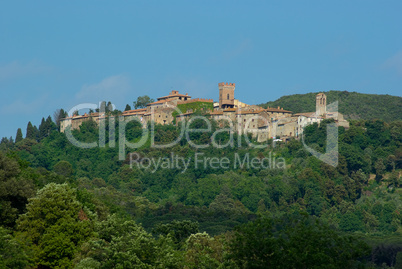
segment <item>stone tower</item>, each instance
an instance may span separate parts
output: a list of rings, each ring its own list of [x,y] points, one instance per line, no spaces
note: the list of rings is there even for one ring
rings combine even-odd
[[[316,95],[316,116],[322,116],[326,114],[326,98],[327,98],[325,94],[324,93],[320,93]]]
[[[234,106],[234,97],[235,83],[223,83],[223,82],[218,84],[219,88],[219,107],[222,108],[233,108]]]

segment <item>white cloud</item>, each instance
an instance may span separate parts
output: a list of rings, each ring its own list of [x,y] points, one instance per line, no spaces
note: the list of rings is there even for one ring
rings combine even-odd
[[[252,48],[252,44],[250,39],[246,39],[242,41],[235,46],[223,53],[223,56],[225,60],[229,60],[233,59],[242,54],[246,51]]]
[[[402,50],[401,50],[394,55],[386,60],[383,65],[383,68],[391,69],[395,69],[398,74],[402,76]]]
[[[22,76],[39,74],[47,72],[52,69],[52,68],[43,64],[36,60],[34,60],[27,63],[22,63],[18,61],[14,61],[4,65],[0,66],[0,81],[10,79],[17,78]]]
[[[218,55],[213,56],[207,59],[210,64],[213,64],[225,62],[233,60],[240,56],[246,52],[252,49],[253,45],[252,46],[252,41],[249,39],[244,39],[239,42],[228,42],[228,45],[224,48],[223,52]]]
[[[117,99],[121,99],[121,96],[124,96],[130,89],[130,82],[129,78],[123,75],[114,75],[116,76],[111,76],[104,79],[98,83],[88,85],[88,84],[83,85],[80,91],[75,96],[78,100],[83,102],[90,101],[96,102],[104,100],[107,101],[114,101]]]
[[[47,103],[47,99],[48,99],[46,95],[45,95],[29,102],[27,102],[21,99],[19,99],[7,105],[2,106],[1,110],[1,114],[9,115],[30,115],[36,112],[40,109]]]

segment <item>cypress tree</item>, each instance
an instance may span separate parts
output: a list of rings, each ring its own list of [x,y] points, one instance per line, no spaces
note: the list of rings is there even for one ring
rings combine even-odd
[[[34,130],[35,138],[33,138],[37,141],[39,141],[39,130],[35,124],[34,126]]]
[[[35,130],[31,122],[29,120],[27,127],[26,134],[26,138],[36,140],[36,135]]]
[[[131,106],[128,104],[127,104],[124,111],[126,111],[131,110]]]
[[[58,129],[60,126],[60,122],[62,119],[67,117],[67,112],[64,111],[64,109],[57,109],[54,113],[53,115],[54,121]]]
[[[17,143],[21,141],[22,141],[23,137],[21,128],[18,128],[15,141]]]
[[[51,132],[51,131],[56,130],[57,130],[57,126],[56,125],[53,121],[50,115],[49,115],[47,119],[46,120],[46,136],[49,136]]]
[[[47,132],[46,128],[47,130],[46,126],[46,122],[44,118],[42,118],[41,124],[39,126],[39,139],[38,139],[39,141],[46,137],[46,130]]]

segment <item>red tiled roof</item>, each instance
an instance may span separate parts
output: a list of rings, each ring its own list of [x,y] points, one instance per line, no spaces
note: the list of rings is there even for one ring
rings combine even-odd
[[[167,96],[165,96],[157,98],[158,100],[174,97],[186,97],[191,98],[191,96],[177,93],[175,94],[170,94]]]
[[[314,116],[313,117],[315,116],[315,112],[306,112],[302,113],[297,113],[293,115],[296,116],[301,116],[310,117]]]
[[[140,109],[128,110],[123,112],[123,114],[127,113],[138,112],[145,111],[146,109],[147,108],[142,108]]]
[[[165,100],[161,100],[151,103],[150,103],[146,106],[150,105],[163,103],[168,102],[173,100],[171,99],[163,99]]]
[[[211,112],[210,115],[223,115],[223,112],[221,111],[213,111],[215,112]]]
[[[277,112],[288,113],[292,113],[291,111],[283,110],[285,109],[271,108],[266,108],[268,109],[264,109],[265,111],[270,112]]]
[[[123,116],[127,116],[138,115],[142,115],[146,113],[146,111],[141,111],[143,112],[139,112],[127,113],[121,115]]]
[[[239,110],[236,114],[238,115],[241,114],[257,114],[265,110],[250,111]]]

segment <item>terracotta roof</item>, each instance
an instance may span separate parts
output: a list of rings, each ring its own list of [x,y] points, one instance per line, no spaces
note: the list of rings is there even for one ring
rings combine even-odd
[[[155,104],[158,104],[168,102],[173,100],[171,99],[163,99],[165,100],[161,100],[151,103],[147,104],[147,106]]]
[[[177,93],[175,94],[170,94],[167,96],[165,96],[157,98],[158,100],[174,97],[184,97],[191,98],[191,96]]]
[[[268,109],[264,109],[265,111],[270,112],[277,112],[288,113],[292,113],[291,111],[283,110],[285,109],[271,108],[266,108]]]
[[[121,114],[124,116],[140,115],[142,115],[146,113],[146,111],[141,111],[143,112],[136,112]]]
[[[146,111],[146,108],[142,108],[140,109],[128,110],[123,112],[122,114],[124,115],[125,114],[136,113]]]
[[[300,116],[311,117],[315,117],[315,112],[306,112],[302,113],[297,113],[293,115],[295,116]]]
[[[210,115],[223,115],[223,112],[221,111],[213,111],[215,112],[211,112]]]
[[[264,111],[263,109],[259,110],[240,110],[235,114],[256,114],[260,113]]]
[[[78,116],[73,116],[72,119],[76,119],[85,118],[89,117],[86,115],[76,115]]]
[[[100,117],[100,112],[94,112],[89,114],[85,113],[84,115],[74,115],[66,117],[62,119],[60,119],[61,121],[74,119],[78,119],[92,117]],[[104,116],[104,114],[101,115]]]

